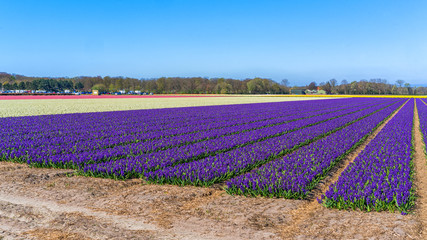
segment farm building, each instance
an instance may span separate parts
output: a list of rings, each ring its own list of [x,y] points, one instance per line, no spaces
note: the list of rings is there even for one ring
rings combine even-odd
[[[305,90],[307,89],[291,89],[291,94],[304,95],[305,95]]]

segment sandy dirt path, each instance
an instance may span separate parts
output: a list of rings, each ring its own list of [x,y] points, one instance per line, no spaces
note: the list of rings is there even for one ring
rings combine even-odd
[[[421,239],[427,239],[427,165],[426,156],[424,152],[425,145],[422,138],[422,134],[420,130],[420,121],[417,108],[415,105],[414,143],[414,147],[415,151],[414,158],[415,170],[416,174],[415,175],[417,194],[416,207],[416,212],[418,216],[420,222],[423,227],[420,231]]]
[[[109,179],[90,178],[78,176],[66,176],[67,170],[49,169],[34,169],[20,164],[0,162],[0,236],[4,239],[235,239],[285,239],[282,234],[284,226],[291,225],[299,219],[293,213],[308,203],[297,200],[236,197],[228,195],[222,190],[210,188],[184,187],[165,185],[146,185],[140,180],[116,181]],[[404,216],[397,213],[370,213],[343,211],[318,207],[305,221],[295,226],[286,238],[295,239],[366,239],[371,237],[375,239],[422,239],[417,237],[420,223],[416,214]]]

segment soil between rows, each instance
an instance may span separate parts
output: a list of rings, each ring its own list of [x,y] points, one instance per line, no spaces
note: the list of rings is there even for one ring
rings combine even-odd
[[[347,211],[325,208],[314,202],[316,199],[304,200],[273,199],[267,198],[250,198],[239,196],[231,196],[217,188],[204,188],[188,186],[182,187],[170,185],[156,185],[146,184],[138,179],[123,181],[75,176],[71,170],[45,169],[34,169],[22,164],[0,162],[0,239],[9,239],[424,239],[423,226],[425,222],[425,191],[419,193],[420,197],[414,214],[403,216],[399,213]],[[354,153],[324,181],[315,195],[320,194],[353,157]],[[426,168],[424,152],[419,153],[420,148],[415,147],[416,154],[422,158],[416,162],[417,171],[422,159]],[[425,180],[417,178],[417,187],[426,183]],[[420,146],[422,140],[415,138]],[[377,134],[377,130],[367,141]],[[355,152],[361,151],[362,145]],[[420,133],[415,125],[415,131]]]
[[[427,239],[427,176],[427,158],[424,152],[424,148],[425,146],[422,138],[422,134],[420,130],[420,121],[417,108],[415,108],[414,135],[414,145],[415,153],[413,159],[415,167],[415,182],[417,199],[416,202],[416,213],[420,222],[420,224],[425,227],[420,229],[420,232],[422,239]]]
[[[305,206],[306,202],[297,200],[256,198],[249,198],[238,196],[231,196],[221,190],[188,186],[184,187],[165,185],[143,185],[140,180],[117,181],[109,179],[92,178],[77,176],[66,177],[67,170],[47,169],[33,169],[23,165],[1,162],[0,189],[0,235],[6,239],[283,239],[281,234],[284,226],[291,224],[297,219],[290,213]],[[415,214],[403,216],[398,213],[368,213],[336,210],[319,207],[304,221],[293,229],[287,237],[294,239],[420,239],[420,222]]]

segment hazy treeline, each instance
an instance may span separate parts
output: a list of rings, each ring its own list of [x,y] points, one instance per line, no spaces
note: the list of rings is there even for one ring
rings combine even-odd
[[[290,86],[289,81],[285,79],[278,83],[270,79],[262,78],[254,78],[242,80],[223,78],[214,78],[192,77],[188,78],[176,77],[164,77],[152,79],[141,79],[122,77],[93,77],[53,78],[28,77],[21,75],[14,75],[6,73],[0,73],[0,89],[9,90],[43,90],[56,92],[66,90],[90,91],[96,89],[102,92],[115,92],[121,90],[151,92],[159,94],[178,93],[196,94],[200,93],[215,94],[289,94],[292,88],[316,90],[322,89],[328,94],[418,94],[427,95],[427,87],[414,87],[402,80],[398,80],[393,83],[389,83],[386,79],[376,79],[355,81],[349,82],[345,80],[338,81],[334,79],[320,83],[312,82],[305,86]]]
[[[332,79],[326,82],[321,82],[318,86],[315,82],[311,82],[306,88],[311,90],[320,89],[325,90],[329,94],[356,94],[379,95],[383,94],[392,95],[427,95],[427,87],[411,87],[411,85],[403,80],[398,80],[393,83],[388,83],[387,79],[378,79],[373,79],[348,82],[347,80],[342,80],[339,84],[336,79]]]

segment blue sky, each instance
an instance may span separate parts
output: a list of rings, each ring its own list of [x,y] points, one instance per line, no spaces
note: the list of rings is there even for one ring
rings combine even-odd
[[[377,78],[385,78],[392,82],[400,78],[413,84],[427,83],[427,1],[360,0],[356,1],[307,1],[302,0],[288,1],[187,0],[119,1],[38,1],[0,0],[0,71],[35,76],[78,76],[82,75],[123,76],[142,78],[173,76],[231,77],[236,78],[266,77],[278,81],[286,77],[293,84],[304,84],[313,81],[319,83],[332,78],[354,80]]]

